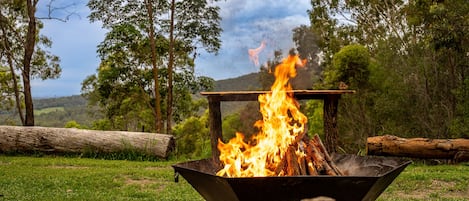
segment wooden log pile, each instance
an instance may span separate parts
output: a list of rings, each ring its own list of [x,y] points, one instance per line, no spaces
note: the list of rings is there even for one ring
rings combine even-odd
[[[289,147],[284,156],[281,162],[275,170],[276,174],[280,176],[286,176],[309,175],[313,176],[318,175],[324,175],[339,176],[343,175],[342,171],[337,167],[328,153],[326,149],[318,135],[316,135],[311,139],[307,139],[309,138],[303,136]],[[302,150],[305,154],[296,154],[297,150]]]

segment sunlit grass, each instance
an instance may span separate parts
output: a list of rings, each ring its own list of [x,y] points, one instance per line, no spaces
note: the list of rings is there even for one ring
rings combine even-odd
[[[4,195],[0,199],[1,200],[107,200],[111,201],[128,200],[203,200],[198,194],[184,179],[180,179],[178,184],[174,182],[173,171],[170,165],[176,162],[142,162],[119,160],[104,160],[75,158],[53,157],[26,157],[0,156],[0,195]]]
[[[384,201],[385,200],[432,200],[469,200],[469,164],[454,165],[439,165],[431,166],[419,164],[414,164],[407,167],[393,182],[380,197],[378,200]]]
[[[34,114],[36,115],[40,115],[49,113],[54,112],[60,112],[65,111],[65,108],[63,107],[48,107],[50,108],[46,108],[34,110]]]

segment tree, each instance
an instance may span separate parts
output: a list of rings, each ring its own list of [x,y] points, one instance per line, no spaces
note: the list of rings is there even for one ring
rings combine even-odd
[[[339,82],[343,82],[352,88],[361,88],[365,87],[368,83],[369,76],[370,72],[369,68],[370,62],[370,55],[367,49],[361,45],[355,44],[343,47],[340,51],[333,56],[332,64],[331,68],[325,71],[325,82],[331,84],[334,86],[338,86]]]
[[[110,28],[116,25],[123,24],[130,24],[135,25],[136,29],[145,34],[147,38],[153,38],[151,34],[155,32],[153,36],[160,36],[167,38],[169,47],[166,50],[165,54],[158,57],[158,69],[154,70],[155,73],[167,63],[168,68],[167,81],[168,98],[166,112],[167,110],[167,127],[171,127],[172,114],[173,108],[173,84],[174,86],[173,72],[179,71],[181,67],[188,67],[186,66],[177,64],[179,60],[195,60],[199,46],[210,52],[217,52],[220,46],[220,42],[219,38],[221,30],[219,23],[220,19],[218,14],[219,8],[209,3],[205,0],[189,1],[159,1],[155,3],[151,1],[132,0],[104,1],[91,0],[88,5],[92,11],[89,17],[91,21],[102,21],[105,28]],[[156,79],[161,77],[154,74],[154,84],[159,83]],[[155,97],[159,96],[156,89],[154,89]],[[157,107],[160,102],[158,101],[154,103]],[[168,16],[172,16],[168,20]],[[152,31],[152,27],[156,28]]]
[[[207,158],[207,157],[211,156],[210,143],[210,138],[207,134],[209,129],[208,122],[208,113],[207,111],[201,116],[193,116],[186,119],[174,127],[174,134],[176,137],[176,152],[179,157],[183,156]]]
[[[305,59],[307,60],[306,64],[306,68],[310,68],[312,69],[317,67],[319,58],[318,55],[320,50],[317,44],[318,43],[318,39],[314,32],[312,31],[311,27],[305,25],[301,25],[301,26],[294,29],[293,30],[293,38],[292,38],[295,43],[297,52],[300,56],[300,58]]]
[[[98,105],[102,109],[106,119],[110,122],[112,129],[120,130],[141,131],[158,131],[154,124],[156,116],[154,112],[155,100],[150,94],[154,94],[152,81],[154,76],[152,67],[151,49],[149,39],[143,34],[132,24],[121,24],[113,26],[111,30],[106,35],[105,39],[98,47],[98,52],[102,60],[97,75],[90,75],[82,84],[82,91],[83,95],[87,96],[91,105]],[[213,85],[213,80],[205,77],[195,77],[192,70],[193,61],[188,58],[186,51],[178,51],[176,63],[181,68],[176,72],[174,77],[176,97],[179,100],[175,106],[175,111],[174,120],[178,122],[198,111],[200,104],[193,101],[191,95],[197,91],[202,90],[209,90]],[[166,55],[168,47],[168,40],[164,37],[160,35],[155,38],[155,47],[157,58]],[[166,78],[168,73],[167,69],[163,68],[159,70],[159,76],[157,80],[162,87],[160,87],[158,93],[165,97],[168,90],[163,83],[167,82]],[[180,42],[176,41],[176,49],[183,49]],[[168,107],[162,104],[163,108]]]
[[[467,3],[462,0],[450,0],[440,1],[424,0],[402,1],[397,0],[385,1],[328,1],[312,0],[313,9],[309,11],[312,28],[319,38],[319,46],[325,54],[325,61],[323,65],[327,68],[334,65],[333,57],[341,47],[354,43],[362,44],[370,52],[371,60],[369,79],[370,86],[367,95],[368,106],[366,110],[370,118],[365,122],[355,122],[356,125],[368,126],[372,128],[367,135],[376,135],[386,133],[395,133],[405,137],[420,136],[435,138],[461,136],[466,126],[460,123],[467,110],[467,86],[464,81],[468,72],[467,52],[468,16],[469,9]],[[343,121],[354,122],[358,118],[351,118]],[[341,108],[346,110],[351,108]]]
[[[15,97],[16,105],[21,121],[24,126],[34,126],[34,108],[32,100],[31,87],[31,79],[40,78],[44,80],[56,78],[60,75],[61,70],[59,64],[60,60],[57,56],[53,55],[44,49],[50,47],[52,43],[48,38],[38,34],[43,25],[36,16],[36,12],[38,0],[17,1],[11,0],[7,0],[0,3],[0,23],[1,31],[0,38],[2,38],[2,52],[0,60],[1,64],[9,67],[13,84],[12,85]],[[19,85],[16,78],[16,73],[20,73],[22,82],[23,92],[22,97],[20,94]],[[22,113],[20,101],[24,100],[25,111],[24,118]]]

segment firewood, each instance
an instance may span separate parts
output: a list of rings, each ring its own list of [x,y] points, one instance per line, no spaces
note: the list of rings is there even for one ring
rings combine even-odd
[[[298,159],[299,166],[301,175],[308,175],[307,164],[306,159],[306,155],[301,155]],[[301,141],[298,143],[299,149],[304,151],[304,147],[307,145],[302,141]]]
[[[308,148],[312,151],[310,151],[312,159],[313,159],[313,163],[315,166],[320,175],[325,174],[326,174],[326,167],[327,163],[322,154],[319,150],[317,146],[314,142],[312,139],[309,143],[309,147]]]
[[[308,175],[314,176],[318,175],[318,172],[314,166],[313,162],[311,157],[306,157],[305,160],[307,165]]]
[[[311,175],[319,175],[319,172],[316,166],[316,162],[313,156],[314,155],[313,151],[314,152],[313,148],[308,142],[307,145],[305,149],[306,158],[306,162],[308,167],[308,174]]]
[[[331,167],[334,172],[335,175],[343,175],[342,171],[337,167],[330,156],[321,140],[317,134],[315,136],[314,134],[313,140],[317,145],[319,149],[319,150],[323,155],[327,163]]]
[[[289,146],[291,147],[288,147],[286,154],[287,168],[286,172],[288,176],[300,175],[300,168],[298,163],[298,159],[295,152],[295,148],[293,146]]]
[[[339,168],[335,165],[330,156],[327,152],[319,137],[317,135],[311,140],[305,135],[304,135],[289,146],[278,165],[274,168],[269,168],[277,174],[275,175],[284,176],[307,175],[315,176],[316,175],[330,175],[332,176],[343,175]],[[297,155],[297,150],[304,153]]]
[[[286,159],[285,155],[274,170],[275,174],[275,175],[284,176],[285,176],[285,172],[284,172],[286,161],[285,157]]]

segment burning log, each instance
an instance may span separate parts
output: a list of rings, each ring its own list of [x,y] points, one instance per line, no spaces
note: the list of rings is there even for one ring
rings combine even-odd
[[[283,176],[310,175],[312,176],[317,175],[324,175],[339,176],[343,175],[343,174],[336,165],[335,165],[323,144],[318,135],[315,135],[310,141],[307,137],[303,137],[301,141],[292,145],[288,148],[286,153],[276,170],[276,173],[280,168],[283,172],[278,173]],[[304,151],[304,154],[298,154],[296,150],[300,150]]]

